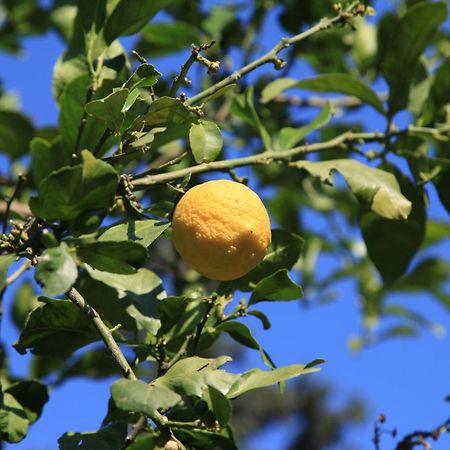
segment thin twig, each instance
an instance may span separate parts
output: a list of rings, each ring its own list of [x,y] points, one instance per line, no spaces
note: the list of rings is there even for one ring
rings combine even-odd
[[[199,344],[201,335],[204,328],[208,319],[210,316],[210,312],[214,305],[214,301],[212,299],[208,299],[208,306],[202,321],[197,327],[196,333],[194,338],[192,342],[192,347],[190,353],[193,357],[197,352],[198,344]]]
[[[5,284],[5,288],[12,284],[15,281],[25,272],[32,266],[31,261],[27,259],[18,269],[7,278]]]
[[[8,220],[12,203],[20,191],[23,185],[25,180],[25,176],[21,174],[19,174],[17,182],[15,188],[12,194],[9,198],[6,203],[6,207],[2,222],[2,233],[5,233],[7,228]]]
[[[132,380],[137,380],[137,378],[131,367],[114,338],[109,328],[105,324],[96,310],[89,305],[83,297],[73,286],[65,295],[85,313],[94,325],[111,354],[122,370],[125,377]]]
[[[143,414],[134,425],[129,433],[126,438],[124,444],[121,448],[120,450],[124,450],[130,446],[134,441],[142,430],[146,427],[147,423],[147,418]]]
[[[93,155],[96,156],[99,154],[103,146],[111,134],[111,130],[108,128],[106,128],[106,129],[100,138],[93,151]]]
[[[186,62],[182,65],[180,73],[174,80],[168,95],[171,97],[175,96],[179,88],[185,81],[190,68],[199,58],[200,52],[209,48],[214,45],[215,41],[211,41],[211,42],[207,44],[203,44],[199,46],[192,45],[191,53],[189,57]]]
[[[277,67],[280,62],[278,55],[280,51],[307,38],[316,33],[330,28],[337,24],[347,22],[349,18],[358,13],[354,12],[355,6],[360,2],[355,2],[334,17],[329,19],[323,19],[318,23],[309,29],[297,35],[290,38],[283,38],[269,51],[265,54],[251,63],[244,66],[227,77],[226,78],[185,101],[185,105],[191,105],[200,101],[208,97],[223,88],[237,81],[243,76],[259,67],[268,63],[274,63]]]

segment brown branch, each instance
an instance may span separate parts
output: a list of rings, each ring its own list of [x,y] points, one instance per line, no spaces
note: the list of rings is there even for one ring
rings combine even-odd
[[[17,181],[15,188],[12,194],[7,201],[5,211],[2,222],[2,233],[5,233],[7,228],[8,220],[12,204],[16,197],[19,193],[26,179],[24,175],[20,174]]]

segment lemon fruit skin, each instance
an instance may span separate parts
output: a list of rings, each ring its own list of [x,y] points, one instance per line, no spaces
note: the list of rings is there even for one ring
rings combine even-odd
[[[266,254],[271,241],[270,221],[266,208],[256,193],[241,183],[228,180],[215,180],[200,184],[187,191],[176,206],[172,221],[174,246],[186,264],[208,278],[215,280],[231,280],[239,278],[246,274],[260,263]]]

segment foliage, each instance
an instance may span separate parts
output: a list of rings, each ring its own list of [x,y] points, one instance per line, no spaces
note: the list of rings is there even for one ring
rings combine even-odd
[[[350,277],[357,284],[365,328],[351,343],[355,350],[390,337],[413,334],[421,327],[434,327],[427,318],[391,301],[391,293],[428,291],[442,304],[450,308],[450,294],[445,291],[449,263],[432,249],[448,237],[449,225],[427,217],[428,189],[436,189],[442,206],[450,213],[449,177],[450,100],[448,32],[444,28],[449,6],[443,1],[409,1],[397,12],[389,12],[373,21],[374,9],[365,2],[309,2],[299,16],[299,1],[279,0],[279,24],[288,35],[262,56],[257,42],[274,2],[253,2],[249,19],[241,2],[218,5],[205,12],[198,1],[56,0],[48,9],[31,0],[24,2],[5,1],[1,7],[5,17],[0,26],[0,49],[19,54],[23,37],[55,30],[66,45],[54,68],[53,93],[59,112],[58,124],[42,130],[14,106],[0,88],[0,150],[13,168],[1,181],[3,203],[0,266],[1,295],[25,271],[32,268],[37,285],[23,283],[16,294],[12,318],[21,331],[14,348],[21,353],[32,352],[34,360],[30,381],[11,378],[4,360],[0,380],[0,438],[11,443],[23,440],[48,400],[47,386],[35,379],[54,374],[59,383],[77,374],[96,378],[123,375],[111,385],[111,400],[100,430],[92,432],[66,432],[59,440],[59,449],[162,449],[169,440],[182,449],[237,449],[232,428],[235,399],[260,388],[278,384],[282,391],[286,380],[318,371],[321,360],[278,367],[240,318],[249,315],[259,319],[266,330],[271,321],[259,308],[260,302],[297,301],[304,295],[311,302],[327,299],[335,284]],[[275,224],[270,250],[260,265],[238,280],[216,284],[183,266],[170,244],[172,210],[182,194],[217,170],[240,182],[246,181],[233,171],[240,166],[252,166],[251,184],[274,194],[267,204]],[[245,347],[257,350],[267,368],[234,373],[226,370],[230,356],[204,355],[224,334]],[[327,224],[344,223],[342,230],[322,236],[304,218],[312,208]],[[180,51],[188,52],[185,64],[162,71],[156,57]],[[356,121],[352,111],[370,111],[383,123],[384,132]],[[343,263],[320,278],[316,260],[326,254]],[[230,73],[228,57],[240,49],[243,62]],[[313,72],[300,80],[296,66],[307,61]],[[408,112],[409,124],[399,129],[395,122],[399,112]],[[249,294],[229,313],[229,307],[237,291]],[[133,53],[124,48],[120,37],[134,35]],[[390,328],[375,326],[388,316],[399,320]],[[85,345],[100,341],[112,358],[105,363],[105,350]],[[387,94],[375,88],[385,81]],[[189,79],[195,69],[200,75]]]

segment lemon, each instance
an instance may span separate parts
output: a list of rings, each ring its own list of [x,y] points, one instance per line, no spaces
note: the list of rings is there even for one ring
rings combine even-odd
[[[266,254],[271,241],[270,222],[267,210],[257,194],[249,188],[242,184],[227,180],[215,180],[200,184],[187,191],[176,206],[173,216],[173,238],[175,247],[186,264],[208,278],[216,280],[232,280],[243,276],[259,264]]]

